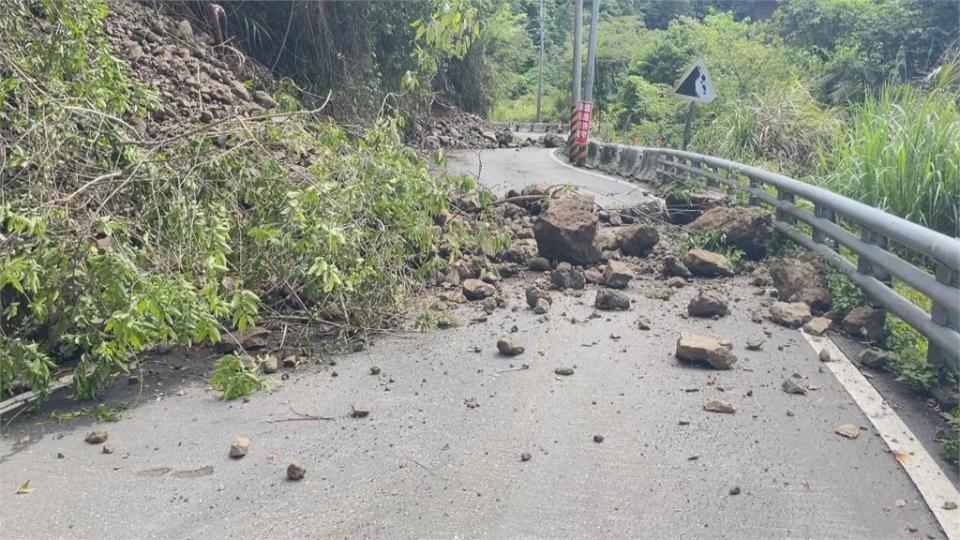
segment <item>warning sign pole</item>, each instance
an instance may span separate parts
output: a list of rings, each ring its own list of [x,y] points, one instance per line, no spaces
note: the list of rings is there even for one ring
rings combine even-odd
[[[682,149],[687,150],[690,140],[691,136],[695,102],[690,100],[686,115],[685,126],[683,136]]]

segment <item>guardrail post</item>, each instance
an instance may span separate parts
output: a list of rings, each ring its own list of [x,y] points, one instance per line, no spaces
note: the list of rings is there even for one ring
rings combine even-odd
[[[791,203],[791,204],[795,202],[795,198],[794,194],[778,188],[777,193],[777,199],[783,201]],[[776,212],[777,220],[793,225],[796,225],[796,219],[782,211],[779,207]]]
[[[752,177],[748,177],[749,179],[749,185],[751,189],[762,189],[762,185],[759,181]],[[750,206],[760,206],[760,199],[756,197],[752,192],[749,197],[748,202]]]
[[[818,243],[825,244],[835,251],[839,250],[839,245],[837,241],[829,237],[818,229],[814,228],[813,231],[813,240]],[[836,223],[836,217],[834,211],[831,209],[815,203],[814,213],[816,217],[827,220]]]
[[[700,166],[705,172],[715,174],[719,174],[719,169],[704,164],[700,164]],[[708,187],[712,188],[716,188],[720,185],[716,180],[709,176],[708,175],[706,183]]]
[[[892,278],[889,272],[884,268],[873,264],[865,258],[858,256],[858,272],[865,274],[870,275],[889,286],[892,284]],[[885,251],[889,251],[889,239],[885,236],[878,233],[866,227],[861,226],[861,238],[864,242],[878,246]]]
[[[940,299],[934,298],[931,313],[931,317],[934,323],[956,330],[960,332],[960,319],[948,309],[945,303],[950,302],[954,305],[960,304],[960,273],[941,263],[937,263],[935,274],[937,281],[952,288],[955,292],[952,299]],[[927,360],[929,366],[934,366],[939,369],[954,361],[956,352],[948,351],[929,340]]]

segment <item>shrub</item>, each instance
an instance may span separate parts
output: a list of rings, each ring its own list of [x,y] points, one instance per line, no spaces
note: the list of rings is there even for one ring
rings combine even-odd
[[[929,93],[907,85],[885,86],[878,94],[868,96],[865,102],[852,108],[847,129],[838,133],[830,149],[820,155],[819,175],[825,185],[832,190],[951,236],[956,236],[960,211],[960,109],[955,94],[943,88],[934,88]]]

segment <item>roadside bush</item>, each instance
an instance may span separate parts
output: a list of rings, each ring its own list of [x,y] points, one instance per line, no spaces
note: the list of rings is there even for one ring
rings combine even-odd
[[[838,132],[829,150],[822,153],[819,160],[819,176],[827,187],[839,193],[949,235],[957,236],[960,211],[960,106],[954,93],[943,87],[936,87],[927,93],[908,85],[885,86],[878,94],[868,96],[862,105],[853,106],[846,129]]]
[[[0,139],[3,155],[0,183],[0,397],[26,387],[44,396],[56,365],[73,365],[77,395],[89,397],[139,353],[165,343],[216,343],[225,328],[243,329],[265,316],[295,312],[303,320],[327,321],[349,333],[379,328],[392,322],[417,279],[442,267],[437,250],[439,231],[432,218],[446,209],[451,180],[434,178],[414,151],[401,145],[396,124],[386,121],[362,136],[353,136],[307,110],[231,119],[182,131],[158,140],[141,140],[129,123],[145,117],[157,100],[112,53],[101,31],[106,9],[101,0],[47,0],[30,6],[43,8],[39,16],[18,0],[0,20]],[[285,110],[297,107],[293,100],[284,98]]]

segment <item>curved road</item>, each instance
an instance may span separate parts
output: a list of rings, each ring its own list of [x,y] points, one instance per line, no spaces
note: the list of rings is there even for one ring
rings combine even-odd
[[[744,279],[692,283],[666,298],[662,283],[647,270],[626,289],[634,304],[628,312],[595,312],[593,290],[555,293],[551,313],[539,317],[526,308],[521,279],[500,284],[508,307],[485,317],[478,303],[467,303],[454,312],[463,325],[445,331],[384,338],[365,351],[336,358],[336,364],[302,367],[248,400],[222,403],[206,384],[210,363],[189,362],[176,352],[153,364],[145,388],[119,383],[106,392],[108,404],[131,404],[119,422],[98,426],[109,430],[110,455],[82,440],[93,425],[89,415],[55,419],[48,412],[79,407],[61,400],[41,412],[0,421],[0,536],[4,538],[456,538],[863,538],[945,538],[928,504],[849,392],[800,332],[752,321],[751,313],[770,301]],[[543,150],[485,152],[483,174],[502,189],[538,181],[564,182],[606,193],[630,187],[554,165]],[[672,354],[680,329],[730,339],[740,360],[732,371],[713,371],[679,364]],[[732,301],[732,313],[717,320],[689,319],[681,314],[699,286],[724,287]],[[509,334],[527,350],[514,359],[497,355],[495,341]],[[239,435],[252,439],[249,455],[238,461],[227,457],[230,441]],[[293,458],[308,469],[302,482],[285,481],[285,467]],[[704,412],[705,399],[732,401],[736,414]],[[837,425],[850,423],[862,429],[854,441],[835,435]],[[780,390],[785,378],[809,388],[807,395],[789,395]],[[350,406],[361,401],[371,406],[368,418],[351,418]],[[744,348],[750,337],[767,340],[759,352]],[[572,377],[554,374],[560,366],[574,368]],[[640,316],[650,320],[650,331],[637,329]],[[32,493],[15,494],[29,480]],[[901,459],[922,462],[921,452]]]
[[[471,175],[499,195],[503,195],[510,189],[519,190],[528,185],[537,183],[556,184],[567,184],[584,193],[594,195],[598,205],[605,208],[631,206],[642,201],[649,190],[644,186],[592,171],[575,168],[568,164],[563,156],[557,155],[554,150],[539,148],[483,150],[462,150],[449,152],[447,171],[454,173]]]

